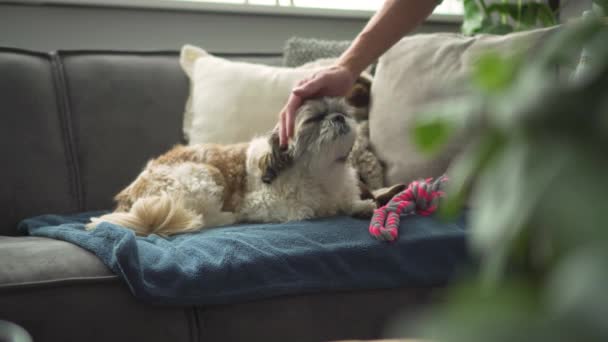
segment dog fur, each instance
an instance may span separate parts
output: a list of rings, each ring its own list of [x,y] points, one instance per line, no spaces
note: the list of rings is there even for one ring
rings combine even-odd
[[[356,133],[356,123],[349,113],[352,108],[339,98],[324,98],[308,101],[299,109],[296,118],[295,135],[285,150],[280,148],[276,130],[267,136],[256,138],[248,143],[229,145],[204,144],[189,146],[178,145],[164,155],[150,161],[134,181],[116,196],[117,206],[115,212],[94,219],[86,228],[93,229],[104,221],[131,228],[139,235],[157,234],[165,236],[240,222],[284,222],[343,214],[370,217],[376,206],[372,199],[360,200],[359,179],[351,164],[346,161],[355,141]]]

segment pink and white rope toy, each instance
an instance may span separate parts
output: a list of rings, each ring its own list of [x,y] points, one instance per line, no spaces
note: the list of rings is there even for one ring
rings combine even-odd
[[[369,228],[370,234],[377,239],[383,241],[392,241],[397,240],[400,217],[403,214],[418,214],[426,217],[436,211],[439,199],[446,194],[441,190],[444,184],[448,180],[446,176],[441,176],[434,181],[431,177],[424,180],[414,181],[404,190],[395,196],[384,206],[375,210]]]

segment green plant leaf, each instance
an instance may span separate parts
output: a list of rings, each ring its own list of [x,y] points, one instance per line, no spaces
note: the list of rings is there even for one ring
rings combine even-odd
[[[500,290],[492,293],[484,293],[483,289],[478,286],[469,283],[452,289],[449,293],[448,302],[442,309],[431,312],[432,321],[424,325],[422,334],[423,340],[434,341],[466,342],[491,341],[554,341],[550,336],[541,336],[534,334],[538,329],[544,317],[535,289],[528,284],[511,281],[503,285]]]
[[[506,15],[515,20],[517,19],[519,10],[519,6],[517,4],[503,3],[492,3],[494,4],[489,5],[487,11],[488,9],[488,13],[492,14],[496,13],[502,15]]]
[[[577,338],[578,341],[591,340],[604,341],[608,336],[608,326],[605,321],[608,314],[608,297],[605,293],[605,285],[608,280],[608,255],[604,243],[598,241],[589,245],[582,245],[556,265],[550,277],[545,295],[545,299],[553,315],[561,318],[566,321],[582,324],[581,330],[585,331],[584,335]]]
[[[502,15],[508,15],[519,29],[527,29],[536,27],[539,21],[544,26],[551,26],[556,24],[557,20],[550,7],[543,3],[525,3],[521,4],[501,3],[495,3],[488,6],[488,12],[492,14],[495,13]]]
[[[516,69],[516,64],[514,60],[505,58],[498,53],[490,52],[480,57],[478,61],[476,62],[473,73],[473,79],[476,85],[482,90],[493,93],[506,90],[511,83],[513,81]]]
[[[413,136],[415,144],[418,146],[421,151],[430,154],[438,151],[448,140],[451,135],[453,129],[446,121],[436,120],[423,122],[416,125]]]
[[[410,133],[413,143],[417,145],[421,152],[431,155],[440,151],[447,141],[457,133],[467,128],[474,121],[478,120],[474,117],[479,114],[482,103],[475,98],[471,98],[469,94],[462,96],[456,96],[452,94],[449,99],[443,99],[442,101],[427,105],[425,110],[417,114]]]
[[[514,27],[510,24],[496,23],[498,24],[487,25],[489,26],[484,27],[484,33],[499,35],[503,35],[508,34],[514,31]]]
[[[484,169],[490,161],[493,156],[499,153],[504,146],[505,140],[503,136],[498,132],[494,132],[488,129],[484,135],[468,146],[457,158],[453,163],[447,173],[450,179],[447,191],[448,195],[440,207],[440,212],[443,217],[449,218],[453,218],[460,213],[470,197],[471,189],[480,171]]]
[[[463,0],[464,10],[464,18],[462,28],[462,32],[467,35],[472,35],[480,33],[499,34],[506,34],[518,30],[524,30],[534,28],[541,26],[549,26],[557,24],[557,19],[549,6],[545,3],[531,2],[524,3],[520,1],[516,3],[509,3],[505,1],[501,3],[493,3],[487,6],[483,2],[479,2],[474,0]],[[511,20],[504,20],[507,18]]]
[[[537,14],[538,12],[538,8],[535,3],[527,3],[522,5],[520,22],[524,27],[529,28],[534,27],[536,24],[538,16]]]
[[[468,35],[472,35],[480,32],[484,26],[484,17],[483,11],[475,0],[463,0],[464,10],[463,24],[461,29],[463,34]]]
[[[483,272],[488,285],[494,287],[503,275],[516,242],[529,226],[530,220],[548,188],[554,185],[560,169],[570,160],[559,153],[559,148],[543,140],[531,139],[520,129],[512,131],[506,138],[508,142],[499,154],[495,155],[480,174],[473,196],[474,204],[477,208],[472,217],[471,238],[472,246],[482,253],[484,257]]]
[[[544,44],[543,48],[538,52],[533,60],[529,60],[525,66],[528,70],[535,71],[541,71],[554,70],[555,66],[567,64],[574,58],[580,57],[580,51],[587,42],[591,42],[595,36],[605,40],[606,34],[606,28],[600,20],[583,20],[573,24],[567,29],[563,30],[557,34],[550,36]],[[608,44],[602,44],[599,48],[608,46]]]
[[[608,0],[593,0],[593,3],[599,7],[603,12],[601,15],[606,16],[608,16]]]
[[[557,19],[555,15],[549,6],[545,5],[547,4],[538,3],[538,18],[543,25],[543,26],[547,27],[552,26],[557,24]]]
[[[608,210],[608,201],[590,200],[596,198],[603,198],[608,187],[608,180],[605,176],[608,172],[608,161],[605,157],[605,152],[600,148],[596,148],[597,144],[582,142],[586,138],[570,137],[556,130],[554,137],[545,139],[549,140],[559,136],[559,141],[552,140],[556,151],[560,151],[563,157],[567,156],[568,160],[558,173],[554,183],[548,190],[536,213],[538,223],[551,228],[552,243],[558,254],[566,254],[591,241],[608,241],[608,230],[605,230]],[[563,199],[572,199],[568,205],[564,205],[563,201],[549,199]],[[588,136],[602,133],[586,130]]]

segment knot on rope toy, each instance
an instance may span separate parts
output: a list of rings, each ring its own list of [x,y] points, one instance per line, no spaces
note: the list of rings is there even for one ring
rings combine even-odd
[[[406,189],[396,195],[384,206],[375,210],[369,228],[370,234],[377,239],[383,241],[393,241],[397,239],[400,219],[401,215],[416,214],[427,216],[436,211],[439,199],[446,194],[442,191],[443,186],[448,180],[447,176],[442,176],[433,181],[433,178],[429,178],[412,182]]]

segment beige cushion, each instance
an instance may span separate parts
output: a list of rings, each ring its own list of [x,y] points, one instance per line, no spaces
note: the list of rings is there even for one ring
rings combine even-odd
[[[190,80],[190,96],[186,105],[183,128],[186,140],[191,144],[202,143],[234,143],[248,141],[255,136],[269,132],[277,123],[279,112],[285,104],[291,90],[297,81],[310,75],[322,65],[327,65],[333,61],[327,60],[295,69],[232,61],[210,55],[201,48],[187,45],[181,49],[180,64]]]
[[[441,87],[466,75],[481,52],[490,50],[503,54],[512,53],[517,47],[528,48],[534,46],[558,28],[549,28],[512,34],[504,36],[482,35],[473,38],[451,33],[423,34],[405,37],[380,58],[372,87],[372,106],[370,114],[370,139],[377,154],[386,164],[386,185],[409,182],[418,178],[442,175],[446,171],[450,162],[466,141],[462,139],[453,140],[443,152],[431,158],[419,152],[409,136],[416,115],[436,98]]]

